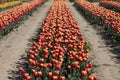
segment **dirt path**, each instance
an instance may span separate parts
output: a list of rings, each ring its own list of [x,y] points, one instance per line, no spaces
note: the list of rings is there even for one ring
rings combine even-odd
[[[99,2],[92,2],[94,3],[92,4],[99,5]]]
[[[25,24],[20,25],[18,29],[18,31],[13,31],[6,36],[0,40],[0,80],[8,80],[8,76],[12,74],[9,73],[9,71],[13,70],[17,70],[16,67],[16,63],[17,63],[21,60],[18,60],[22,57],[20,56],[26,54],[25,51],[28,47],[27,45],[29,42],[30,44],[29,39],[33,38],[31,37],[34,36],[37,29],[41,27],[40,25],[42,24],[40,24],[43,20],[44,18],[45,20],[45,17],[52,3],[52,0],[50,0],[47,2],[39,8],[38,9],[37,11],[33,13],[33,17],[32,15],[28,20],[23,23]],[[17,80],[19,79],[14,79],[14,78],[11,80]]]
[[[117,63],[117,59],[113,57],[115,56],[112,52],[111,54],[110,49],[112,48],[108,47],[109,46],[105,44],[105,40],[101,38],[103,37],[97,32],[101,30],[102,29],[95,30],[94,26],[89,24],[90,23],[86,21],[84,17],[80,14],[81,13],[77,11],[73,5],[73,3],[70,3],[68,0],[69,8],[73,14],[74,18],[77,20],[80,27],[81,31],[86,39],[86,40],[90,42],[92,49],[90,53],[90,57],[91,57],[93,61],[92,61],[96,66],[95,70],[96,70],[95,72],[97,73],[94,73],[98,75],[100,79],[98,80],[120,80],[120,63]],[[98,26],[97,27],[98,29]]]

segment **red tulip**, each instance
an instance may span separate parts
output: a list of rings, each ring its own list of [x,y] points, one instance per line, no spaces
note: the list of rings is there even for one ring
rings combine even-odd
[[[81,75],[84,76],[88,73],[86,71],[82,71]]]
[[[26,80],[31,80],[31,77],[29,76],[27,76]]]
[[[54,71],[54,75],[57,76],[59,75],[59,71]]]
[[[93,76],[89,76],[88,79],[89,80],[94,80],[94,77]]]
[[[43,57],[42,59],[41,57],[40,62],[43,63],[44,61]]]
[[[86,70],[87,74],[91,73],[90,72],[90,69],[88,67]]]
[[[67,70],[70,70],[71,68],[71,66],[69,64],[67,67]]]
[[[35,57],[35,56],[31,54],[30,57],[30,58],[34,59]]]
[[[60,76],[60,80],[65,80],[65,77],[64,76]]]
[[[42,72],[40,70],[38,73],[37,71],[37,76],[42,76]]]
[[[53,77],[52,76],[52,72],[49,72],[48,75],[49,78]]]
[[[20,66],[18,69],[19,72],[22,72],[23,70],[22,66],[21,68]]]
[[[94,66],[91,64],[87,64],[86,67],[88,68],[92,68]]]
[[[54,76],[53,75],[52,80],[58,80],[58,76]]]
[[[30,75],[29,74],[25,72],[23,72],[22,75],[23,78],[28,78],[26,77]]]

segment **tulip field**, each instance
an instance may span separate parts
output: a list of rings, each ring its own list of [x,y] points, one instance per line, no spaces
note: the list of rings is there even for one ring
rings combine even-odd
[[[0,65],[0,80],[120,80],[120,65],[119,61],[120,53],[119,48],[120,50],[120,19],[119,6],[118,1],[96,0],[89,1],[85,0],[32,0],[24,2],[23,0],[15,1],[5,2],[0,4],[0,62],[3,65]],[[98,5],[94,4],[96,2],[100,3]]]
[[[108,9],[115,10],[113,11],[120,12],[120,3],[119,2],[109,1],[102,1],[101,0],[100,5]]]
[[[33,9],[37,8],[40,4],[44,2],[44,0],[39,0],[41,1],[37,0],[36,0],[19,6],[13,8],[3,12],[4,13],[0,13],[0,37],[1,37],[12,30],[17,24],[17,23],[20,19],[21,17],[22,19],[22,20],[26,17],[23,17],[23,15],[27,15],[26,14],[31,12]]]
[[[92,23],[98,24],[102,25],[106,30],[107,28],[107,32],[108,30],[110,34],[111,32],[111,36],[117,40],[119,43],[120,39],[120,14],[111,10],[106,9],[106,8],[95,5],[90,3],[91,2],[85,1],[76,0],[75,3],[76,1],[76,6],[82,11],[83,15],[84,15],[89,19],[90,19]]]
[[[87,47],[87,42],[84,41],[84,38],[82,38],[82,35],[78,26],[77,22],[75,21],[74,20],[71,14],[71,13],[67,7],[65,1],[55,1],[52,6],[45,20],[42,25],[42,32],[39,34],[37,42],[33,42],[33,49],[28,51],[28,62],[29,62],[28,72],[22,69],[22,67],[19,68],[19,72],[20,72],[22,77],[27,80],[32,80],[30,79],[39,80],[71,80],[79,80],[77,79],[86,80],[97,80],[97,77],[95,76],[90,76],[92,65],[93,64],[87,63],[88,57],[88,53],[89,49]]]

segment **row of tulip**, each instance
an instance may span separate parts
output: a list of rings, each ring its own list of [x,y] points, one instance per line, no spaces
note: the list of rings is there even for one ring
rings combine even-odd
[[[13,0],[0,0],[0,4],[5,2],[9,2]]]
[[[21,20],[21,18],[25,18],[23,16],[34,10],[36,8],[45,1],[43,0],[34,0],[36,1],[32,1],[28,3],[15,7],[1,13],[0,14],[0,36],[3,36],[4,35],[13,29],[17,24],[15,23],[18,23],[19,20]]]
[[[99,2],[101,0],[87,0],[90,2]]]
[[[7,2],[0,4],[0,11],[1,11],[10,7],[12,7],[18,5],[22,3],[21,1],[10,1],[12,2]]]
[[[101,0],[100,2],[100,6],[102,6],[108,9],[115,10],[113,11],[120,12],[120,2],[110,1],[105,0]]]
[[[42,25],[42,30],[37,38],[37,41],[33,42],[32,49],[28,51],[28,57],[27,61],[28,65],[27,68],[21,67],[18,68],[19,71],[21,76],[22,80],[62,80],[97,80],[99,79],[95,76],[91,76],[90,73],[92,72],[91,69],[93,65],[92,64],[88,62],[88,53],[87,42],[85,42],[80,31],[80,29],[77,23],[74,19],[70,11],[69,10],[65,1],[54,1],[54,2],[45,20]]]
[[[85,14],[85,17],[93,23],[102,25],[102,26],[106,28],[104,29],[108,29],[107,30],[111,35],[112,37],[110,38],[115,38],[117,42],[118,40],[120,43],[120,14],[115,12],[111,10],[109,10],[103,7],[96,5],[94,5],[94,4],[84,0],[76,0],[75,3],[75,4],[78,8],[83,14],[84,16]]]

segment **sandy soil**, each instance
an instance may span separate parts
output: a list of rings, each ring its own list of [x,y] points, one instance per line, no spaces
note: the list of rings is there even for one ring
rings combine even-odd
[[[94,3],[92,4],[99,5],[99,2],[92,2]]]
[[[120,63],[116,57],[115,57],[116,55],[111,52],[111,48],[107,45],[105,41],[102,37],[104,34],[100,34],[99,31],[103,30],[99,27],[101,26],[96,26],[96,27],[92,25],[90,25],[90,23],[86,21],[86,19],[80,14],[81,13],[77,11],[73,5],[73,3],[71,3],[68,1],[69,8],[71,11],[75,19],[77,20],[80,27],[81,31],[83,34],[86,40],[90,42],[92,50],[90,52],[90,58],[92,58],[92,63],[96,64],[95,65],[95,74],[99,76],[99,80],[120,80]],[[119,54],[118,52],[117,54]]]
[[[50,7],[52,3],[52,1],[50,0],[47,2],[39,8],[38,9],[37,11],[33,13],[33,16],[32,16],[21,25],[19,26],[18,30],[15,30],[11,32],[6,36],[0,40],[0,80],[10,80],[8,79],[15,80],[19,80],[11,77],[10,76],[16,71],[17,71],[16,65],[20,62],[22,61],[21,58],[27,55],[24,54],[26,54],[25,51],[27,50],[28,46],[29,42],[30,44],[30,40],[35,34],[37,29],[41,27],[41,22],[43,22],[43,18],[44,20],[47,13],[48,12]]]

